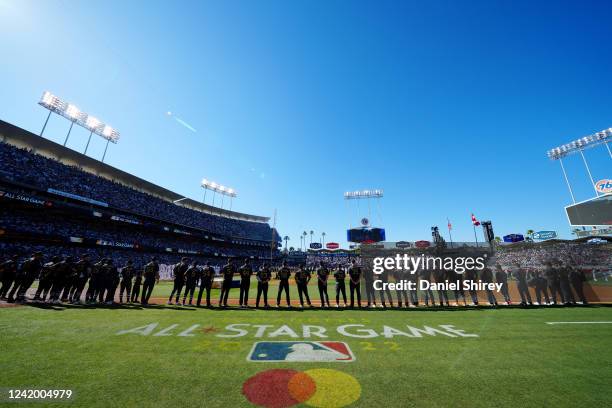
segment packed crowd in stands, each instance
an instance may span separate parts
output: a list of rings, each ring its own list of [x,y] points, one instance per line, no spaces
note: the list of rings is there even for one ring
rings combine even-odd
[[[70,237],[87,238],[153,248],[163,251],[167,248],[186,251],[194,251],[213,254],[221,254],[229,256],[247,256],[260,257],[269,256],[269,250],[267,246],[257,248],[218,246],[207,244],[198,239],[178,234],[166,233],[153,233],[143,228],[128,224],[78,219],[65,216],[61,217],[51,214],[34,211],[22,211],[14,209],[6,209],[0,208],[0,227],[8,231],[39,234],[51,237],[61,237],[67,242]]]
[[[260,240],[271,240],[272,230],[268,224],[234,219],[208,214],[180,206],[107,179],[84,171],[75,166],[70,166],[0,141],[0,179],[31,185],[44,191],[51,188],[95,200],[107,203],[112,207],[169,222],[236,237]]]
[[[597,244],[562,242],[547,244],[538,244],[518,246],[502,246],[497,249],[495,254],[497,262],[501,264],[505,269],[519,262],[523,267],[535,269],[544,269],[547,262],[555,259],[565,263],[571,259],[583,269],[589,270],[593,269],[600,270],[603,268],[612,269],[612,251],[609,244]]]

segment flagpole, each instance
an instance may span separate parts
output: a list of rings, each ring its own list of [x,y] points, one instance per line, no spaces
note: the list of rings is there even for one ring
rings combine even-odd
[[[474,234],[476,243],[476,246],[479,247],[478,242],[476,231],[475,224],[473,223]]]
[[[451,226],[450,221],[447,216],[447,224],[449,235],[450,243],[452,249],[453,247],[453,243],[451,231],[452,227]]]

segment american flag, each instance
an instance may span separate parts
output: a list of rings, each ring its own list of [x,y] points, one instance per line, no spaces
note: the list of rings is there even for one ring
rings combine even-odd
[[[476,218],[474,214],[472,212],[471,216],[472,224],[475,226],[479,226],[480,224],[480,223]]]

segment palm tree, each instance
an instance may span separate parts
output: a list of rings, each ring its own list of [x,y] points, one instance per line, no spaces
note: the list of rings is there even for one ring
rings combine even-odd
[[[313,237],[314,231],[312,230],[310,230],[310,243],[312,244]]]
[[[321,233],[322,237],[322,246],[326,245],[325,244],[325,239],[326,233],[324,232]]]
[[[494,240],[498,243],[501,243],[502,241],[502,240],[499,236],[495,236]]]
[[[287,244],[288,240],[290,240],[289,236],[284,236],[283,240],[285,241],[285,252],[287,252]]]
[[[532,238],[533,233],[534,235],[534,230],[530,229],[529,228],[526,232],[526,235],[530,238]]]
[[[306,231],[303,231],[303,248],[305,251],[306,247],[305,249],[306,236],[308,235]]]
[[[289,248],[289,252],[294,252],[295,250],[295,249],[293,246]]]

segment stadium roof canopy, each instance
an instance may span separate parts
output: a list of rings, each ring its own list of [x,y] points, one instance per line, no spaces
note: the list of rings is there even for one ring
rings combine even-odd
[[[229,218],[265,223],[269,222],[269,217],[253,215],[227,210],[205,204],[176,193],[107,164],[42,137],[4,121],[0,120],[0,138],[5,142],[21,148],[27,148],[38,154],[52,158],[70,166],[77,166],[83,170],[135,189],[181,206],[211,214]]]

